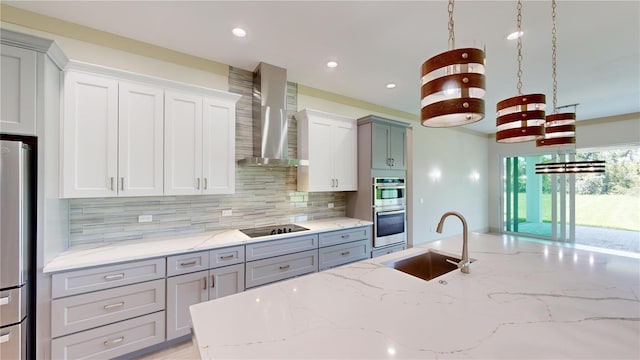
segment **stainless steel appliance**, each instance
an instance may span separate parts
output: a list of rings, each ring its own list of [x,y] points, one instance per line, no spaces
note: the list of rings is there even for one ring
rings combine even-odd
[[[309,230],[307,228],[293,224],[285,224],[281,225],[276,225],[244,229],[240,229],[240,231],[252,238],[273,235],[287,233],[303,231]]]
[[[0,217],[0,359],[27,359],[27,343],[28,337],[34,337],[31,332],[32,324],[29,309],[32,305],[29,298],[31,272],[29,267],[31,255],[29,247],[33,235],[32,208],[30,200],[32,182],[30,175],[29,146],[21,141],[0,140],[0,196],[1,200]]]
[[[373,205],[374,239],[373,247],[378,248],[389,245],[406,242],[406,222],[405,199],[406,187],[404,178],[392,177],[377,177],[373,179]]]

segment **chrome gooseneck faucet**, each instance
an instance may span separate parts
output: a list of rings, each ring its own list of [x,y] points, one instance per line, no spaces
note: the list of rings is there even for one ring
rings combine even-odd
[[[463,227],[463,240],[462,257],[461,261],[457,263],[451,260],[447,259],[447,261],[454,264],[458,266],[462,273],[469,274],[469,266],[470,264],[468,252],[467,224],[465,219],[460,213],[451,211],[443,214],[437,226],[436,232],[442,233],[442,228],[445,220],[448,216],[452,215],[457,217],[461,220]]]

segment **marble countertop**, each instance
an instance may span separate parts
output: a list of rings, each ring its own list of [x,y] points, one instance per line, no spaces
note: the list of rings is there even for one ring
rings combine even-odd
[[[424,251],[429,248],[460,255],[462,238],[454,237],[403,251],[258,288],[234,295],[195,305],[190,308],[196,338],[202,359],[251,358],[293,359],[310,358],[322,359],[425,358],[451,359],[456,358],[483,359],[512,358],[640,358],[640,260],[636,259],[491,235],[469,234],[469,256],[475,260],[468,275],[456,270],[428,282],[384,266],[390,261]]]
[[[132,240],[90,244],[72,247],[57,256],[43,268],[43,273],[50,273],[77,269],[91,266],[104,265],[127,261],[131,261],[197,251],[209,250],[218,248],[286,238],[290,237],[362,226],[371,225],[371,221],[342,217],[300,222],[295,224],[308,228],[309,231],[281,234],[256,238],[251,238],[236,229],[232,230],[216,232],[209,232],[185,236],[154,239]]]

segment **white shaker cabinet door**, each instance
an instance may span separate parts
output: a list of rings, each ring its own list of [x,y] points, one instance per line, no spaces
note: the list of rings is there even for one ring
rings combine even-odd
[[[117,196],[118,97],[118,80],[77,72],[70,71],[65,74],[62,135],[62,197],[68,198],[95,197],[110,197]]]
[[[308,148],[310,165],[309,166],[309,180],[308,191],[331,191],[335,189],[335,179],[333,171],[333,150],[331,146],[332,130],[332,123],[326,120],[317,118],[313,118],[309,120],[309,129]]]
[[[357,190],[357,134],[355,122],[340,121],[334,124],[333,130],[332,145],[334,157],[333,165],[334,175],[336,183],[336,190],[341,191],[346,191]]]
[[[0,59],[1,96],[0,103],[0,131],[4,133],[26,135],[36,135],[36,54],[34,51],[1,44]]]
[[[202,97],[189,94],[165,92],[165,134],[164,195],[180,195],[201,194],[204,183],[202,172]]]
[[[231,194],[235,192],[235,101],[227,101],[208,98],[203,99],[203,123],[202,127],[203,165],[203,180],[202,189],[203,194]]]
[[[164,105],[163,101],[164,91],[159,88],[142,85],[120,82],[119,95],[119,115],[118,190],[119,196],[150,196],[163,194],[163,147]]]

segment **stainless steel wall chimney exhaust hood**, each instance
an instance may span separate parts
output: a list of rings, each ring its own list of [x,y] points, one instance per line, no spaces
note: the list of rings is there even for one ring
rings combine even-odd
[[[308,160],[288,159],[288,145],[287,136],[288,130],[287,107],[287,86],[286,69],[261,62],[253,73],[253,102],[252,106],[253,120],[253,156],[238,161],[239,165],[274,166],[280,166],[285,167],[289,166],[308,165]]]

